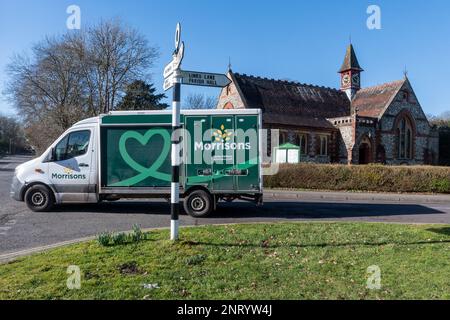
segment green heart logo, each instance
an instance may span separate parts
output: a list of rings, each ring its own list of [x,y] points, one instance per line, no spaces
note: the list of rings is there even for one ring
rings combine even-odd
[[[158,171],[167,157],[170,151],[171,145],[170,141],[171,141],[170,133],[164,129],[150,129],[143,135],[135,131],[125,131],[119,140],[119,151],[123,159],[132,169],[136,170],[139,174],[135,176],[119,182],[110,185],[113,187],[130,187],[144,180],[149,177],[153,177],[163,181],[171,182],[171,174],[163,173]],[[126,143],[128,139],[134,139],[144,146],[147,145],[151,138],[156,135],[161,135],[164,141],[163,148],[159,156],[153,164],[148,168],[141,165],[131,157],[126,148]],[[205,176],[194,176],[189,178],[190,184],[197,183],[204,183],[210,181],[211,177]],[[250,161],[239,164],[239,169],[245,169],[253,167],[257,163],[257,159],[253,159]],[[218,176],[215,176],[215,179],[219,179],[225,176],[222,174]],[[231,170],[234,166],[229,166]]]
[[[150,129],[143,135],[135,131],[126,131],[121,137],[119,141],[119,151],[124,161],[133,169],[140,173],[133,177],[116,183],[111,185],[116,187],[131,186],[136,184],[144,180],[150,176],[165,181],[171,181],[171,174],[162,173],[158,171],[164,162],[168,155],[170,150],[170,135],[168,131],[163,129]],[[126,143],[128,139],[134,139],[144,146],[147,145],[151,138],[156,135],[159,135],[163,137],[164,142],[163,147],[159,156],[153,164],[148,168],[144,167],[133,159],[128,152],[126,148]]]

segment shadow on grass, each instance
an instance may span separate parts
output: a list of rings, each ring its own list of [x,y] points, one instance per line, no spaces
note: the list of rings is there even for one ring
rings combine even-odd
[[[450,227],[443,227],[439,228],[430,228],[426,230],[432,232],[439,234],[443,234],[444,235],[450,236]]]
[[[355,247],[359,246],[364,247],[375,247],[389,245],[405,246],[416,245],[424,245],[437,244],[450,243],[450,239],[448,240],[417,241],[409,242],[397,242],[393,241],[379,242],[359,242],[337,243],[322,243],[300,244],[285,244],[281,245],[271,244],[263,241],[259,244],[251,243],[244,243],[208,242],[186,241],[181,242],[181,244],[191,246],[198,246],[198,245],[214,247],[241,247],[269,249],[276,249],[285,247],[294,248],[308,248],[347,247]]]

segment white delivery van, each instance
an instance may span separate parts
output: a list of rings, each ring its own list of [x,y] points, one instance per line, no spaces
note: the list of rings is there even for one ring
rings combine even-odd
[[[68,203],[94,203],[104,200],[118,200],[122,198],[170,198],[171,164],[170,150],[171,138],[171,111],[143,111],[121,112],[117,111],[91,118],[78,122],[61,135],[41,156],[18,166],[15,171],[11,188],[11,196],[18,201],[25,201],[30,209],[36,211],[49,211],[54,204]],[[206,216],[214,210],[218,201],[240,199],[252,201],[258,204],[262,203],[261,136],[261,111],[257,109],[239,110],[181,110],[182,143],[182,164],[180,168],[180,193],[184,200],[184,208],[187,213],[196,217]]]

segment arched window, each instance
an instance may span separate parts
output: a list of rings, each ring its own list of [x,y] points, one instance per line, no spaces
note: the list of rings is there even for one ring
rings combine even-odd
[[[300,148],[300,154],[302,155],[306,155],[308,151],[307,140],[307,135],[305,134],[297,134],[296,139],[296,146],[297,144]]]
[[[327,136],[321,136],[320,139],[320,155],[327,155],[328,153],[328,141]]]
[[[412,125],[409,119],[404,116],[400,121],[397,128],[398,148],[398,159],[411,159],[413,156],[413,132]]]
[[[281,131],[279,133],[279,144],[281,145],[286,143],[287,141],[287,132]]]

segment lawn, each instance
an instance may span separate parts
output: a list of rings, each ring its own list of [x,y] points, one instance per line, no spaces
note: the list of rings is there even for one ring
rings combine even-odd
[[[450,299],[450,225],[410,225],[367,223],[279,223],[275,224],[252,224],[182,228],[180,234],[182,240],[175,243],[168,241],[168,230],[151,231],[147,235],[147,239],[137,244],[103,247],[96,241],[92,241],[63,247],[17,260],[0,266],[0,299],[7,299]],[[81,271],[81,288],[69,290],[66,285],[68,265],[78,265]],[[379,266],[381,274],[381,289],[366,289],[368,275],[367,268],[373,265]]]

